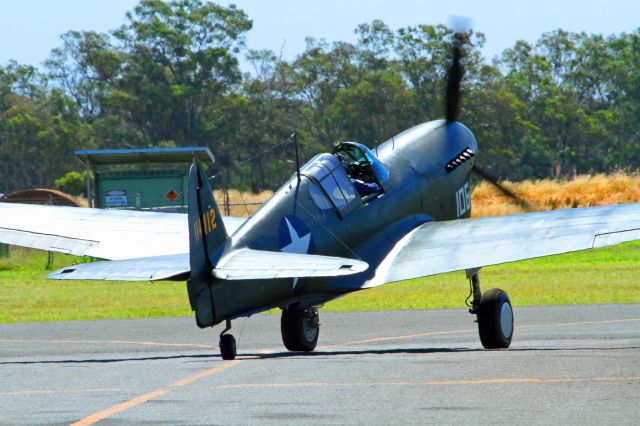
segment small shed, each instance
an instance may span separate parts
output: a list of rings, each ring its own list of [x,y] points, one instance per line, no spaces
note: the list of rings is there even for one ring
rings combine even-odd
[[[79,203],[69,194],[57,190],[49,189],[24,189],[5,195],[0,193],[0,202],[43,205],[63,206],[76,207],[81,207]],[[0,244],[0,257],[9,257],[9,245],[5,244]],[[46,268],[49,269],[53,263],[53,252],[48,252],[48,262]]]
[[[113,150],[81,150],[75,152],[76,156],[87,165],[87,197],[90,207],[128,209],[140,209],[170,212],[185,212],[187,207],[187,189],[189,164],[197,161],[209,168],[214,162],[214,156],[207,147],[183,147],[174,148],[121,149]],[[94,178],[93,185],[90,180],[92,174]]]
[[[71,195],[57,190],[49,189],[24,189],[8,194],[2,197],[2,201],[6,202],[28,204],[67,206],[80,207],[80,205]]]

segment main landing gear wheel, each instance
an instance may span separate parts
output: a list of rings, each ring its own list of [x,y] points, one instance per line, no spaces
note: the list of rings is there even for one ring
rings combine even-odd
[[[308,352],[313,351],[316,347],[319,335],[319,318],[317,308],[309,308],[305,310],[294,307],[289,307],[282,310],[281,323],[281,329],[282,339],[285,346],[289,351],[299,351]]]
[[[235,359],[237,352],[236,353],[237,348],[236,341],[233,335],[225,333],[231,329],[231,321],[227,319],[225,328],[220,335],[219,347],[222,359],[227,360],[231,360]]]
[[[482,295],[478,308],[477,316],[480,339],[485,349],[501,349],[508,348],[512,341],[514,326],[514,319],[512,307],[507,293],[499,289],[491,289]]]

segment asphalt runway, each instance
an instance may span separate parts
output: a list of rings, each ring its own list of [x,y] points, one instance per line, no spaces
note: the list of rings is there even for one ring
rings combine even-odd
[[[166,424],[432,424],[472,422],[478,424],[640,424],[640,304],[515,308],[516,332],[511,350],[503,351],[482,351],[472,317],[463,310],[321,313],[320,345],[313,354],[287,353],[281,343],[278,315],[261,315],[234,322],[234,333],[239,340],[239,359],[223,362],[217,355],[217,335],[221,329],[198,330],[192,318],[60,322],[0,325],[0,424]]]

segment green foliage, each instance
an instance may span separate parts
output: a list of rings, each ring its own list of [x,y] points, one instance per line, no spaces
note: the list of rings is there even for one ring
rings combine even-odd
[[[61,36],[61,46],[54,49],[45,64],[47,72],[12,62],[0,68],[0,192],[32,186],[52,186],[54,179],[75,167],[70,163],[74,149],[151,147],[162,146],[208,146],[217,157],[215,173],[232,168],[223,184],[257,190],[278,187],[292,171],[292,145],[269,150],[297,131],[303,161],[339,140],[356,140],[371,146],[382,142],[408,127],[443,116],[443,97],[454,38],[463,43],[465,71],[461,120],[474,131],[482,151],[479,160],[497,176],[514,180],[549,177],[569,177],[577,173],[637,170],[640,159],[638,123],[640,119],[640,31],[607,36],[557,30],[542,35],[535,44],[519,41],[491,63],[481,56],[485,35],[471,31],[456,35],[447,26],[418,25],[394,30],[378,19],[355,28],[356,43],[308,39],[306,50],[288,62],[270,51],[245,51],[245,35],[253,23],[242,9],[196,0],[142,0],[127,16],[123,25],[108,34],[89,31],[69,31]],[[239,56],[245,54],[254,71],[243,76],[238,66]],[[236,167],[237,163],[264,151],[268,152],[246,166]]]
[[[78,196],[86,193],[86,178],[87,174],[86,171],[82,173],[74,171],[72,171],[67,173],[63,176],[55,180],[55,188],[61,191],[65,192],[69,194]],[[90,180],[93,181],[93,175]]]

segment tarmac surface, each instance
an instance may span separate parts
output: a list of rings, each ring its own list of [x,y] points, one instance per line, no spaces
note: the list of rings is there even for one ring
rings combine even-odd
[[[511,349],[504,351],[482,351],[473,319],[463,310],[320,313],[321,331],[318,349],[312,354],[288,353],[281,344],[278,315],[260,315],[234,321],[233,333],[239,340],[239,358],[229,362],[218,358],[217,336],[222,327],[200,331],[192,318],[86,321],[0,325],[0,424],[157,424],[431,424],[472,422],[482,424],[640,424],[640,304],[515,308],[516,332]]]

